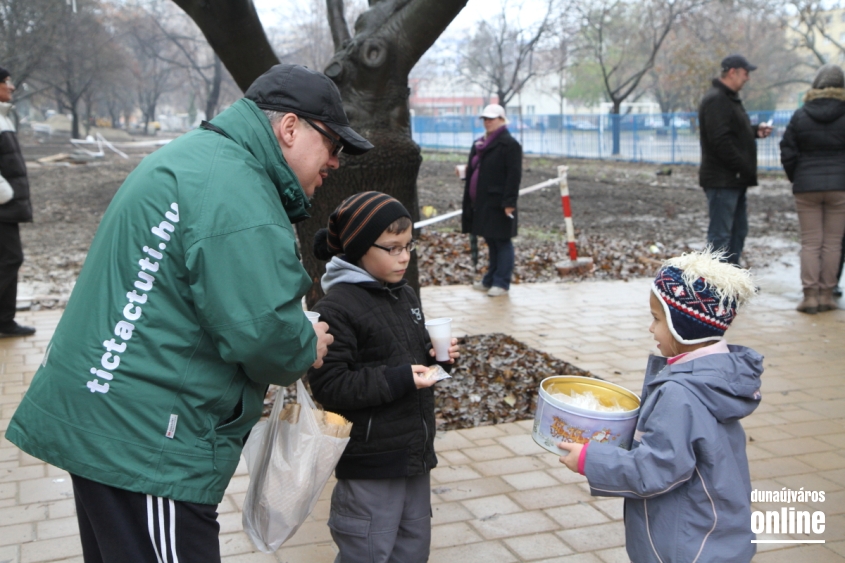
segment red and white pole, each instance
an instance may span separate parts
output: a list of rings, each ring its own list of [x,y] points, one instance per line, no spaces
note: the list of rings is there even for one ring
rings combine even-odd
[[[573,224],[567,175],[569,166],[561,165],[558,169],[560,192],[568,245],[570,261],[577,261],[577,252],[574,234],[574,228]]]
[[[573,225],[567,174],[568,172],[568,166],[562,165],[558,167],[558,178],[567,239],[567,243],[570,260],[556,264],[556,268],[561,275],[566,275],[574,273],[585,273],[592,271],[593,265],[592,258],[578,258]]]

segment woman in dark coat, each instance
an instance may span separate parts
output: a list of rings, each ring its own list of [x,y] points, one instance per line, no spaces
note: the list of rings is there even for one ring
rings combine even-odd
[[[511,238],[516,237],[518,216],[516,209],[521,176],[522,148],[507,130],[507,121],[503,107],[492,103],[481,114],[486,134],[474,142],[468,160],[463,201],[462,232],[483,237],[489,248],[489,267],[482,280],[474,283],[472,287],[492,297],[508,294],[514,266],[514,250]]]
[[[836,286],[845,224],[845,77],[841,68],[831,63],[821,67],[810,90],[806,93],[804,106],[794,113],[780,144],[782,164],[793,186],[801,233],[801,275],[804,297],[797,310],[810,314],[838,308],[832,294]]]

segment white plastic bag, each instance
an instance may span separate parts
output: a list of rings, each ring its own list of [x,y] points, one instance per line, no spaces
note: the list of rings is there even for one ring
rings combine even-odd
[[[300,379],[297,383],[297,403],[284,406],[284,388],[279,388],[270,419],[255,426],[243,450],[250,475],[250,482],[243,508],[243,527],[258,549],[266,553],[274,552],[295,533],[311,512],[346,446],[351,425],[337,415],[327,414],[343,421],[339,426],[326,423],[326,413],[316,408]]]

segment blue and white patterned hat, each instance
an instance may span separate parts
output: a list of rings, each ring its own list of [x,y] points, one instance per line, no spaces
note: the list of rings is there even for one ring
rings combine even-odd
[[[720,340],[736,316],[738,306],[752,297],[756,290],[749,272],[734,265],[721,261],[722,253],[712,251],[708,248],[701,252],[689,253],[666,261],[654,280],[652,290],[664,308],[671,333],[678,342],[688,345]]]

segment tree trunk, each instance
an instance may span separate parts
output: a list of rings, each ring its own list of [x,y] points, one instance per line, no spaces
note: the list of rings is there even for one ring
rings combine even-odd
[[[74,101],[70,103],[70,109],[72,116],[72,121],[71,138],[76,139],[80,139],[80,134],[78,105],[78,101]]]
[[[403,202],[415,221],[419,216],[415,181],[422,161],[419,147],[411,140],[408,75],[415,64],[466,4],[467,0],[369,0],[370,7],[355,23],[355,36],[350,39],[344,19],[336,17],[342,7],[342,0],[327,0],[335,45],[336,53],[324,71],[339,87],[347,116],[355,129],[376,146],[365,155],[354,157],[342,155],[341,168],[331,172],[321,188],[316,191],[310,220],[297,224],[297,233],[302,247],[303,263],[316,284],[306,297],[310,306],[322,295],[319,280],[326,264],[313,257],[311,249],[314,233],[327,225],[329,215],[344,198],[361,191],[376,190],[390,194]],[[173,0],[196,22],[241,89],[246,90],[252,81],[278,61],[269,44],[250,0]],[[406,278],[418,290],[417,258],[413,256]]]
[[[621,151],[621,117],[620,113],[621,109],[621,101],[615,101],[614,99],[611,115],[610,114],[612,131],[612,155],[619,155]]]
[[[222,80],[222,64],[220,58],[215,53],[214,58],[214,71],[210,90],[206,102],[205,110],[206,120],[210,120],[215,116],[219,99]]]

